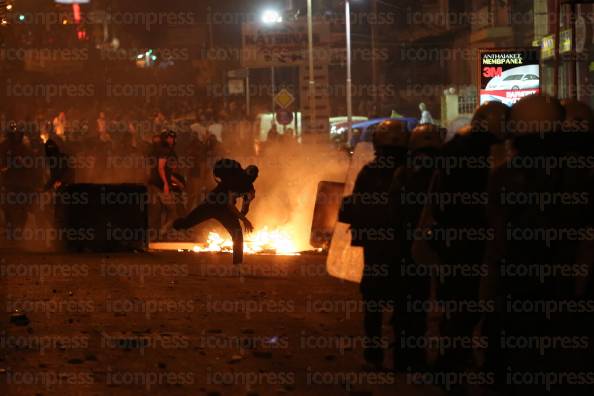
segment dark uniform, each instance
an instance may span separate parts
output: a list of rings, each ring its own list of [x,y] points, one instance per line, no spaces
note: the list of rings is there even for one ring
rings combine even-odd
[[[237,162],[230,161],[238,166],[230,176],[221,179],[217,186],[207,195],[205,200],[188,215],[175,221],[174,226],[175,229],[188,229],[198,224],[210,219],[214,219],[220,222],[231,236],[233,241],[233,264],[241,264],[243,261],[243,234],[240,222],[242,218],[246,221],[245,216],[248,212],[250,203],[255,197],[255,190],[253,183],[258,175],[258,169],[254,166],[250,166],[244,171]],[[236,210],[237,199],[242,199],[242,208],[240,212]]]
[[[395,170],[404,163],[408,136],[405,124],[398,121],[386,121],[378,126],[374,135],[374,146],[376,150],[376,158],[362,169],[356,180],[350,205],[352,241],[353,246],[362,246],[364,254],[364,271],[360,288],[364,305],[364,327],[366,338],[364,354],[366,362],[376,367],[382,367],[384,358],[384,344],[382,336],[383,314],[393,308],[395,283],[395,235],[389,216],[389,192]]]
[[[74,171],[70,165],[70,158],[66,153],[61,152],[57,144],[52,140],[48,140],[45,145],[45,151],[49,172],[49,178],[44,189],[46,191],[50,190],[55,187],[59,188],[66,185],[74,183],[75,178]]]
[[[427,330],[427,315],[425,311],[410,305],[408,301],[423,302],[429,300],[430,280],[429,271],[417,271],[416,266],[432,264],[421,262],[417,263],[413,260],[412,249],[424,204],[437,164],[437,156],[442,143],[443,131],[432,125],[422,125],[413,130],[409,144],[410,150],[406,165],[396,169],[390,192],[390,211],[397,238],[398,254],[396,258],[397,274],[395,278],[396,309],[394,324],[396,334],[394,355],[396,368],[401,371],[407,370],[422,371],[426,368],[425,350],[420,347]]]
[[[437,302],[455,307],[441,317],[438,334],[445,340],[472,340],[474,329],[489,306],[480,300],[479,289],[481,278],[484,274],[483,263],[487,241],[492,233],[487,220],[488,188],[491,149],[498,141],[495,135],[488,132],[471,131],[467,134],[457,136],[445,145],[442,151],[443,157],[455,166],[437,172],[432,193],[436,193],[439,198],[438,202],[432,205],[431,212],[434,223],[430,243],[439,258],[440,271],[435,281],[436,287],[435,294]],[[472,348],[459,342],[452,342],[440,356],[437,365],[438,370],[458,372],[467,368],[472,359]],[[452,387],[462,390],[467,384],[457,384]]]
[[[592,277],[592,238],[587,234],[593,230],[594,174],[591,166],[572,166],[581,161],[573,136],[559,130],[559,123],[563,118],[563,110],[556,99],[543,96],[532,96],[524,99],[512,107],[512,124],[527,128],[513,128],[516,155],[493,172],[490,183],[489,219],[496,231],[494,240],[489,243],[487,254],[490,271],[482,289],[485,296],[497,300],[497,311],[488,317],[486,331],[490,338],[487,368],[497,373],[497,383],[505,395],[545,394],[552,395],[593,395],[591,380],[562,381],[560,375],[578,377],[580,373],[592,373],[592,310],[585,307],[592,301],[585,289],[580,290],[581,278]],[[549,389],[545,382],[537,379],[543,372],[552,375]],[[550,167],[544,166],[543,159],[549,161]],[[573,340],[568,344],[559,340]]]
[[[34,159],[32,151],[23,143],[24,134],[16,129],[9,131],[7,139],[0,146],[0,170],[3,200],[1,205],[6,223],[6,229],[9,239],[14,238],[19,236],[14,232],[21,232],[26,223],[28,214],[32,201],[34,190],[33,184],[35,180],[34,174],[35,168],[30,163]]]

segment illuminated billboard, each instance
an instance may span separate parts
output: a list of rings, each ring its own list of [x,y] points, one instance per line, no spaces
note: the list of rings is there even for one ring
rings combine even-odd
[[[540,48],[535,48],[517,50],[503,49],[483,49],[479,51],[480,104],[492,101],[498,101],[511,106],[525,96],[541,93],[540,76]]]

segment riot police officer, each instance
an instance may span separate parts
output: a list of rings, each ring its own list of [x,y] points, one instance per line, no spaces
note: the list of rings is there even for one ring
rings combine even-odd
[[[511,112],[509,125],[515,155],[505,164],[495,169],[490,179],[489,219],[495,231],[493,240],[488,242],[486,256],[489,272],[482,282],[481,295],[484,300],[496,300],[496,310],[487,322],[486,330],[489,337],[488,369],[497,373],[497,383],[505,394],[592,394],[591,383],[573,386],[569,383],[548,385],[530,379],[542,373],[566,373],[570,375],[591,370],[583,363],[591,358],[585,348],[574,348],[556,343],[542,349],[542,345],[524,342],[521,348],[511,346],[518,344],[518,340],[591,339],[591,314],[588,310],[559,308],[563,306],[578,306],[581,298],[576,288],[582,275],[559,272],[561,268],[578,269],[584,252],[591,257],[591,240],[578,236],[592,227],[592,189],[594,182],[591,166],[575,166],[577,157],[572,152],[576,145],[564,130],[568,124],[564,109],[558,99],[543,95],[535,95],[523,99],[514,105]],[[545,301],[552,305],[544,310],[537,308],[539,303]]]
[[[394,317],[394,324],[396,331],[394,358],[396,368],[400,371],[413,370],[417,372],[425,370],[425,352],[423,339],[426,333],[427,314],[424,310],[418,308],[420,304],[409,304],[410,301],[422,303],[428,300],[430,289],[430,270],[417,271],[420,266],[429,266],[435,263],[415,262],[412,258],[412,245],[419,234],[417,227],[427,199],[434,173],[440,164],[438,156],[447,131],[431,124],[423,124],[413,129],[409,142],[409,152],[406,163],[395,171],[390,193],[390,211],[397,238],[397,276],[395,276],[396,310]]]
[[[418,263],[432,266],[434,293],[436,302],[434,316],[439,315],[439,334],[441,339],[450,341],[448,346],[441,349],[436,364],[438,371],[457,372],[466,369],[473,354],[472,343],[455,342],[458,340],[472,340],[474,328],[479,322],[485,309],[479,300],[479,285],[481,279],[486,242],[491,236],[487,221],[488,181],[493,163],[502,161],[501,155],[493,155],[494,149],[505,138],[509,109],[500,103],[492,102],[480,107],[475,114],[469,128],[459,133],[450,141],[443,145],[440,156],[442,165],[436,170],[429,192],[430,196],[419,227],[423,230],[423,237],[414,241],[413,256]],[[453,307],[443,313],[439,305]],[[463,389],[466,384],[456,384],[457,391]]]
[[[373,141],[375,152],[375,159],[363,167],[356,180],[347,212],[351,213],[351,221],[352,245],[362,246],[364,251],[364,272],[360,288],[363,300],[365,340],[364,356],[366,363],[377,369],[383,367],[385,339],[382,335],[382,325],[385,312],[393,308],[394,296],[394,243],[396,239],[389,218],[389,192],[395,170],[405,163],[409,133],[406,123],[395,120],[388,120],[380,124],[374,132]]]

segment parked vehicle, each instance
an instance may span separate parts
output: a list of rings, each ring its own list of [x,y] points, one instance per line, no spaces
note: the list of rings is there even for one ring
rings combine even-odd
[[[330,136],[333,140],[337,136],[343,134],[348,128],[348,116],[341,116],[339,117],[334,117],[330,118],[330,123],[331,127],[330,132]],[[358,123],[363,122],[368,120],[368,117],[360,116],[353,116],[352,119],[353,123]]]
[[[358,123],[353,125],[353,134],[350,139],[345,139],[347,150],[352,151],[359,142],[371,142],[373,139],[373,134],[377,126],[382,122],[388,120],[400,120],[406,122],[409,130],[414,129],[418,124],[418,119],[406,117],[400,118],[379,118]],[[344,133],[348,134],[348,130]]]

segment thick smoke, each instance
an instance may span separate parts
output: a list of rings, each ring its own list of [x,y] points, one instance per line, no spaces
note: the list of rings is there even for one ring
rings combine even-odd
[[[245,167],[255,163],[260,169],[260,175],[255,184],[256,196],[248,216],[257,231],[267,228],[271,230],[279,230],[290,235],[297,249],[301,251],[311,249],[310,236],[317,189],[320,181],[331,181],[344,182],[349,163],[347,154],[333,148],[328,144],[298,144],[292,139],[281,136],[277,142],[260,142],[259,155],[248,155],[240,148],[222,153],[220,157],[235,158]],[[77,183],[113,184],[128,183],[146,184],[151,165],[145,154],[140,151],[132,155],[119,155],[115,153],[108,156],[97,155],[93,148],[83,146],[83,150],[67,147],[64,151],[71,155]],[[29,217],[25,227],[30,230],[48,230],[48,235],[54,227],[52,216],[54,209],[53,205],[48,205],[44,208],[29,208],[36,214]],[[210,230],[218,232],[223,236],[227,236],[224,229],[214,221],[210,221],[196,228],[195,233],[196,242],[204,242]],[[212,173],[212,164],[218,157],[207,160],[206,178],[202,181],[199,189],[203,194],[216,185]],[[53,245],[53,238],[36,237],[24,244],[28,249],[44,250]],[[188,204],[187,210],[191,210],[196,203]]]

